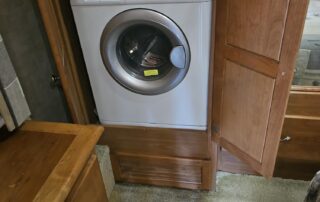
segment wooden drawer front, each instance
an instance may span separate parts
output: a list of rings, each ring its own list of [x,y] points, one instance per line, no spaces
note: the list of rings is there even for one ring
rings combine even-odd
[[[304,119],[290,118],[286,117],[283,128],[282,138],[288,136],[292,137],[290,141],[282,142],[279,147],[278,156],[280,158],[285,158],[295,160],[316,161],[320,161],[320,119],[318,120],[311,119],[305,118]]]
[[[313,175],[320,169],[320,119],[314,119],[306,117],[302,118],[294,118],[286,117],[284,124],[282,138],[289,136],[291,140],[280,143],[275,173],[275,176],[297,179],[305,179],[310,180]]]
[[[288,103],[287,111],[286,114],[288,115],[292,115],[311,116],[320,117],[320,109],[319,105],[320,101],[320,92],[305,92],[291,91]]]
[[[212,173],[210,161],[196,160],[164,157],[146,156],[135,156],[128,154],[118,154],[114,155],[111,155],[112,164],[116,180],[119,181],[124,181],[134,183],[138,183],[165,186],[193,189],[210,189],[211,183],[209,180]]]
[[[111,153],[120,152],[124,153],[137,154],[161,156],[167,156],[187,158],[192,158],[209,159],[209,145],[210,143],[208,134],[204,131],[173,129],[154,128],[136,127],[129,127],[105,126],[105,133],[99,143],[100,144],[107,144],[110,148]]]

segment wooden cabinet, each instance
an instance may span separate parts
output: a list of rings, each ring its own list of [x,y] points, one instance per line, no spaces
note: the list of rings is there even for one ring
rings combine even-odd
[[[275,176],[286,178],[297,179],[311,180],[314,175],[320,168],[320,114],[320,109],[319,105],[320,101],[320,92],[314,91],[315,92],[309,91],[310,92],[302,91],[292,91],[289,98],[288,107],[284,123],[282,135],[283,141],[280,143],[277,160],[275,171]]]
[[[285,112],[294,69],[295,59],[300,43],[308,4],[308,0],[275,0],[255,1],[245,0],[241,1],[233,0],[216,0],[216,31],[214,55],[213,100],[213,126],[215,130],[213,136],[214,140],[223,147],[247,163],[257,172],[267,177],[272,177],[274,169]]]
[[[98,126],[84,126],[58,123],[60,124],[37,122],[28,121],[16,133],[0,143],[0,162],[1,166],[0,173],[0,187],[0,201],[80,201],[99,201],[103,202],[107,201],[106,193],[101,174],[96,157],[92,152],[104,129]]]
[[[316,172],[320,169],[320,151],[319,147],[320,143],[320,110],[319,106],[320,100],[320,93],[316,91],[300,91],[292,90],[289,99],[281,137],[282,141],[280,143],[275,167],[274,176],[283,178],[305,180],[311,180]],[[218,169],[224,171],[236,173],[244,173],[257,174],[248,165],[223,149],[220,150],[219,157],[219,162]]]
[[[210,79],[208,97],[208,128],[204,131],[191,131],[175,129],[167,129],[136,127],[105,126],[106,132],[100,143],[109,145],[115,174],[117,180],[150,184],[190,188],[212,189],[210,181],[214,181],[218,158],[217,145],[222,147],[245,162],[256,172],[268,177],[273,175],[289,92],[291,85],[296,55],[298,51],[307,10],[308,0],[261,0],[257,1],[245,0],[215,0],[213,4],[213,14],[212,27]],[[48,0],[39,2],[42,12],[57,64],[65,78],[77,76],[65,70],[65,66],[61,62],[61,52],[55,41],[59,40],[68,41],[68,37],[63,26],[55,25],[64,25],[57,1]],[[72,100],[79,98],[67,90],[65,92],[70,98],[69,106],[74,107]],[[62,81],[65,90],[78,83],[70,80],[71,84]],[[184,176],[184,172],[191,174],[189,180]],[[69,47],[62,47],[66,52],[70,52]]]

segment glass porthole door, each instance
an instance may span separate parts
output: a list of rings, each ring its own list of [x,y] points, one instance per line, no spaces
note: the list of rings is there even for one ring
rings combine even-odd
[[[141,9],[131,9],[123,12],[114,17],[106,26],[101,38],[101,52],[102,58],[107,70],[117,82],[126,88],[136,93],[148,95],[154,95],[164,93],[176,87],[184,78],[188,71],[190,63],[190,49],[187,40],[179,27],[170,19],[164,15],[153,10]]]

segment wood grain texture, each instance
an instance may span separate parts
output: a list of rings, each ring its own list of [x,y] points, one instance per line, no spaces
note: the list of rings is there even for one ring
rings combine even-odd
[[[41,122],[36,122],[30,121],[25,123],[19,131],[19,132],[34,133],[48,133],[59,136],[65,134],[73,136],[74,138],[59,160],[57,164],[42,185],[33,201],[64,201],[68,195],[74,184],[88,160],[92,152],[104,129],[100,126],[87,126],[58,123],[60,124]],[[44,147],[48,147],[48,145],[41,145]]]
[[[260,173],[270,177],[272,176],[278,151],[279,144],[279,140],[282,132],[282,128],[288,100],[289,96],[289,92],[291,88],[292,79],[294,74],[295,60],[299,49],[303,31],[309,0],[291,0],[289,6],[286,25],[281,52],[279,66],[279,70],[275,86],[272,104],[270,111],[270,115],[267,134],[266,138],[266,142],[263,159],[265,166],[262,166]]]
[[[284,124],[283,132],[282,137],[288,136],[292,139],[286,142],[282,142],[279,148],[278,155],[279,158],[284,158],[294,160],[300,160],[320,162],[320,147],[319,149],[320,141],[320,119],[316,120],[312,118],[307,119],[305,118],[292,118],[286,117]]]
[[[61,10],[61,4],[59,0],[38,0],[38,4],[40,11],[44,24],[49,41],[52,53],[55,61],[56,67],[59,73],[64,94],[66,98],[69,109],[74,123],[85,124],[90,123],[90,116],[87,110],[90,109],[86,101],[83,87],[80,82],[80,78],[79,74],[75,60],[74,55],[68,33]]]
[[[320,119],[315,119],[312,117],[300,117],[302,118],[296,117],[286,117],[284,124],[283,132],[282,137],[290,136],[291,140],[280,143],[278,154],[277,162],[275,170],[275,176],[292,179],[311,180],[315,173],[319,170],[320,166],[320,147],[319,149],[320,141]]]
[[[288,103],[286,114],[289,115],[312,116],[316,117],[320,117],[320,109],[319,105],[320,101],[320,92],[300,91],[291,91]]]
[[[212,149],[211,153],[212,157],[210,161],[211,161],[211,178],[211,190],[216,190],[216,183],[218,167],[218,159],[219,151],[218,153],[219,147],[213,140],[211,143],[212,145]],[[203,175],[203,177],[209,178],[207,176]],[[210,184],[210,181],[209,182]]]
[[[218,155],[219,156],[218,165],[218,170],[221,171],[233,173],[244,174],[258,175],[257,174],[249,165],[242,161],[238,158],[233,155],[226,150],[220,147]]]
[[[105,132],[102,138],[100,139],[99,144],[107,144],[110,148],[111,153],[118,152],[122,152],[134,154],[154,155],[178,157],[210,159],[210,156],[208,142],[208,135],[206,131],[189,130],[179,129],[152,128],[144,127],[118,126],[110,126],[105,126]]]
[[[38,132],[28,132],[22,131],[17,133],[13,136],[0,143],[0,162],[1,166],[0,173],[0,201],[32,201],[52,171],[74,139],[74,136],[62,134],[58,136],[50,133]]]
[[[278,70],[278,62],[269,59],[264,57],[244,50],[239,48],[226,45],[224,48],[224,54],[226,58],[230,61],[237,61],[238,64],[245,67],[257,72],[263,74],[272,78],[276,78]]]
[[[94,99],[85,63],[84,58],[81,47],[80,42],[73,15],[70,2],[63,0],[58,0],[57,5],[57,11],[60,11],[61,13],[59,16],[64,25],[65,29],[61,29],[64,33],[64,39],[68,48],[69,57],[72,64],[72,69],[73,77],[75,81],[75,85],[80,89],[79,93],[80,95],[78,98],[83,104],[87,113],[87,117],[88,123],[98,123],[98,118],[95,112],[95,106]]]
[[[207,177],[212,170],[210,161],[199,160],[157,156],[135,155],[120,153],[111,155],[112,164],[116,180],[119,181],[124,181],[132,183],[152,184],[153,185],[174,187],[192,189],[211,189],[211,178]]]
[[[96,155],[94,153],[90,158],[86,166],[82,171],[75,184],[72,189],[71,193],[68,195],[67,202],[86,202],[90,201],[99,202],[108,202],[108,200],[104,186],[100,169],[97,159]]]
[[[300,44],[304,22],[306,15],[308,0],[286,0],[277,1],[273,0],[263,1],[253,1],[217,0],[216,44],[215,48],[214,73],[214,89],[213,110],[213,127],[216,129],[213,134],[213,139],[233,154],[246,162],[258,172],[267,177],[271,177],[273,173],[288,97],[292,79],[295,62],[295,58]],[[250,127],[249,123],[246,128],[242,128],[241,138],[246,140],[246,147],[240,142],[234,141],[232,143],[221,137],[225,136],[230,137],[234,135],[233,141],[238,139],[237,134],[221,134],[226,130],[224,126],[239,125],[243,120],[229,116],[228,119],[223,118],[228,107],[223,98],[228,97],[231,101],[233,91],[225,91],[226,78],[233,78],[245,88],[238,87],[237,90],[241,92],[246,92],[246,88],[262,75],[275,80],[271,105],[263,106],[270,114],[264,114],[267,119],[267,127],[263,126],[264,122],[257,123],[253,119]],[[243,56],[233,58],[232,62],[238,65],[238,69],[244,64],[249,65],[248,69],[253,70],[257,73],[256,77],[247,77],[247,80],[243,80],[239,77],[233,76],[229,77],[230,71],[228,72],[226,66],[230,52],[225,51],[229,45],[243,49],[238,54]],[[257,146],[255,151],[248,152],[243,149],[250,147],[249,145],[256,144],[256,139],[249,135],[252,128],[266,128],[258,135],[260,140],[265,139],[262,152]],[[271,94],[258,94],[262,87],[258,85],[252,94],[251,99],[265,99],[255,97],[258,95],[267,98]],[[266,65],[263,65],[267,60],[274,65],[269,71],[264,70]],[[243,104],[241,110],[246,113],[251,110],[251,106]],[[251,57],[252,54],[260,55],[266,57],[263,62],[260,57]]]
[[[212,80],[214,73],[214,61],[215,41],[215,37],[216,15],[216,1],[212,1],[212,9],[211,28],[210,55],[209,72],[208,93],[208,101],[207,122],[208,127],[207,130],[207,142],[209,149],[209,155],[211,166],[211,172],[206,172],[203,174],[203,178],[206,178],[209,185],[204,185],[207,187],[211,187],[212,191],[216,189],[216,184],[217,162],[217,147],[218,147],[216,143],[212,141],[213,126],[212,122],[213,118],[213,96],[214,98],[213,89],[213,78]]]
[[[274,80],[266,76],[257,73],[244,67],[228,61],[226,61],[224,86],[223,86],[222,109],[221,138],[226,140],[235,145],[240,149],[245,152],[257,161],[261,162],[265,143],[265,139],[267,128],[272,97],[274,86]],[[251,144],[247,144],[249,140]]]
[[[287,16],[288,7],[290,0],[266,0],[262,1],[256,0],[255,1],[249,0],[228,0],[228,10],[225,11],[228,15],[226,23],[228,28],[226,37],[227,43],[233,46],[241,48],[246,50],[278,61],[279,60],[285,27],[285,24]]]

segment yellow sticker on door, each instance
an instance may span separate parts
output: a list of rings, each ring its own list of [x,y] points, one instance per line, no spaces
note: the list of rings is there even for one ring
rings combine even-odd
[[[153,69],[151,70],[144,70],[144,76],[146,77],[151,76],[155,76],[159,75],[159,71],[157,69]]]

